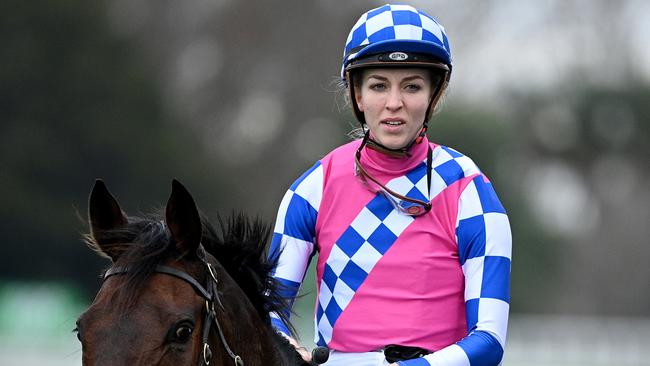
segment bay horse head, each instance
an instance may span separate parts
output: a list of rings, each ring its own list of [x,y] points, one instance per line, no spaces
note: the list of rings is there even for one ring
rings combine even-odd
[[[76,331],[82,346],[82,357],[84,366],[143,365],[247,365],[306,365],[287,341],[273,330],[270,324],[269,311],[284,317],[288,316],[287,302],[280,297],[280,286],[271,275],[275,263],[266,259],[265,242],[270,233],[268,225],[250,221],[242,215],[236,215],[228,221],[219,220],[221,231],[217,230],[201,217],[192,196],[180,182],[174,180],[163,218],[157,217],[128,217],[102,181],[98,180],[93,187],[89,200],[90,233],[85,237],[88,244],[101,255],[110,259],[111,265],[105,273],[103,283],[92,304],[78,319]]]

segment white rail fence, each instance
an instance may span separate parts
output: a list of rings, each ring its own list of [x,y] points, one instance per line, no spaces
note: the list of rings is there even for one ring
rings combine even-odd
[[[516,315],[511,317],[504,366],[576,366],[580,365],[601,366],[650,366],[650,318],[604,318],[569,316],[548,316]]]
[[[503,366],[650,366],[650,318],[627,318],[564,316],[541,316],[520,314],[511,316],[509,328],[509,337]],[[0,338],[0,366],[29,366],[33,365],[66,366],[81,366],[81,349],[73,333],[67,330],[61,337],[53,337],[36,334],[18,337],[6,336]],[[311,322],[303,321],[299,326],[304,341],[311,339]]]

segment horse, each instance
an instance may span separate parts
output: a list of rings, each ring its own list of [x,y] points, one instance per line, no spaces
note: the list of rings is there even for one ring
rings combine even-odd
[[[201,216],[189,191],[177,180],[172,181],[172,191],[162,215],[139,217],[127,216],[102,180],[96,180],[90,195],[88,207],[90,233],[85,235],[85,242],[100,255],[110,259],[111,264],[103,276],[103,282],[92,304],[78,319],[75,331],[82,347],[82,361],[84,366],[139,365],[234,365],[238,366],[273,365],[309,365],[286,339],[272,328],[269,313],[278,314],[288,325],[289,304],[281,295],[282,287],[272,276],[278,255],[266,255],[265,250],[270,228],[259,220],[251,220],[242,214],[233,215],[228,219],[219,219],[218,229]]]

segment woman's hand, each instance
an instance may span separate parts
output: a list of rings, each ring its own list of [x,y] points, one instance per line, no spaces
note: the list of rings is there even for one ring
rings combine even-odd
[[[307,348],[301,345],[293,338],[281,333],[296,350],[300,355],[306,362],[311,362],[312,358],[312,357],[311,353],[307,350]]]

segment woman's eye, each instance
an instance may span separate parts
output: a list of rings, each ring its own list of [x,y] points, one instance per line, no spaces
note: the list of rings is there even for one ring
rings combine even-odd
[[[371,84],[369,87],[371,90],[380,91],[385,89],[385,85],[380,83],[376,83],[378,84]]]
[[[418,91],[422,89],[423,88],[419,85],[415,84],[410,84],[406,86],[405,89],[409,91]]]

